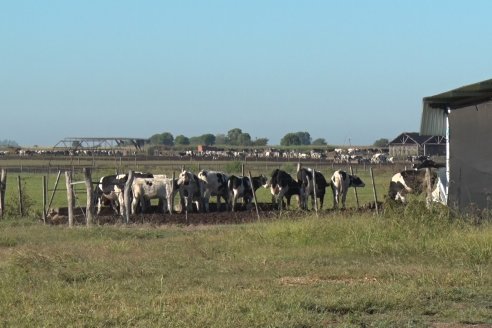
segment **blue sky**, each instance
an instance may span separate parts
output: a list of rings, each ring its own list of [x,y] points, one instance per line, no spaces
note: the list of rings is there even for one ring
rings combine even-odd
[[[379,138],[393,139],[402,131],[419,131],[422,98],[457,87],[491,78],[492,1],[389,1],[292,1],[286,0],[212,1],[123,1],[53,1],[17,0],[0,2],[0,139],[12,139],[25,146],[37,144],[51,146],[64,137],[85,136],[114,136],[145,137],[162,132],[195,136],[207,133],[224,133],[233,128],[239,128],[255,137],[267,137],[271,144],[278,144],[282,136],[289,132],[308,131],[313,138],[324,138],[331,144],[369,145]]]

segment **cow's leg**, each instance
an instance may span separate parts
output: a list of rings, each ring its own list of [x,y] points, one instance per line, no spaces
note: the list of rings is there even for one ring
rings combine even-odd
[[[238,193],[234,190],[231,201],[231,211],[234,212],[235,210],[236,205],[238,196]]]
[[[131,207],[131,212],[132,214],[136,214],[136,212],[138,201],[137,197],[135,197],[135,194],[131,204],[132,208]]]
[[[102,209],[102,195],[98,197],[97,211],[97,215],[99,215],[101,213]]]
[[[337,197],[337,191],[336,187],[332,186],[333,202],[333,209],[336,209],[337,207],[338,202]]]
[[[288,189],[288,187],[284,188],[281,188],[278,193],[277,198],[278,205],[280,210],[282,210],[283,200],[284,196]],[[287,208],[289,207],[290,203],[290,197],[287,197]]]
[[[347,192],[347,189],[346,189],[342,191],[342,208],[345,209],[345,205]]]
[[[165,197],[160,197],[159,199],[159,203],[162,203],[162,212],[164,215],[167,211],[167,201]]]
[[[205,212],[209,212],[209,203],[210,197],[210,193],[207,189],[207,191],[205,191],[203,199],[204,210]]]

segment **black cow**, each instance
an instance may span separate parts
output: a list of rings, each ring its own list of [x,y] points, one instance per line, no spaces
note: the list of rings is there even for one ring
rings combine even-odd
[[[287,207],[291,206],[290,205],[290,200],[293,195],[296,195],[298,199],[298,203],[301,204],[301,184],[293,179],[288,173],[284,171],[279,169],[275,169],[272,173],[271,179],[268,184],[270,186],[272,195],[275,200],[278,204],[280,209],[282,209],[283,201],[284,196],[287,200]]]
[[[253,189],[248,177],[240,176],[236,176],[232,175],[228,180],[229,200],[231,204],[230,206],[232,211],[235,211],[235,206],[237,199],[242,197],[246,206],[250,205],[253,198],[253,190],[255,193],[257,189],[262,186],[267,186],[267,177],[261,175],[257,177],[252,177]]]
[[[297,179],[301,186],[301,208],[307,209],[307,205],[309,196],[311,196],[313,210],[315,205],[314,202],[314,192],[313,175],[313,171],[315,171],[316,197],[319,199],[320,208],[321,210],[323,206],[326,187],[330,185],[326,180],[322,173],[311,168],[301,168],[299,165],[297,173]]]

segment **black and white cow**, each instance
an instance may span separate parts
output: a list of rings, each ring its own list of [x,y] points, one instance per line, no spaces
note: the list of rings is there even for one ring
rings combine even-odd
[[[301,208],[308,210],[308,199],[311,195],[312,203],[313,210],[315,205],[314,198],[314,190],[313,175],[313,171],[315,172],[316,196],[319,200],[320,208],[321,210],[323,206],[326,187],[330,185],[326,180],[322,173],[311,168],[304,168],[299,165],[297,172],[297,179],[301,186]]]
[[[407,170],[394,174],[390,182],[389,190],[388,194],[389,198],[395,200],[400,201],[405,204],[406,201],[406,194],[411,193],[416,194],[420,194],[425,191],[426,191],[427,187],[426,170]],[[435,171],[431,171],[431,186],[433,187],[437,179],[437,175]]]
[[[336,170],[332,176],[330,185],[331,185],[333,195],[333,199],[334,203],[333,208],[339,207],[341,200],[342,208],[345,208],[345,204],[347,192],[350,187],[364,187],[365,185],[363,181],[358,177],[354,175],[351,175],[342,170]]]
[[[202,211],[203,205],[203,201],[202,197],[204,192],[204,185],[203,181],[198,178],[198,176],[189,171],[183,170],[179,175],[177,179],[177,184],[181,202],[182,210],[193,211],[193,203],[195,203],[198,212]]]
[[[230,207],[232,211],[235,211],[235,207],[236,203],[239,198],[243,198],[245,206],[249,206],[253,198],[253,192],[256,192],[257,189],[262,186],[267,187],[268,178],[262,175],[256,177],[252,177],[253,188],[248,177],[231,175],[229,178],[228,183],[229,197]]]
[[[289,207],[291,198],[294,194],[297,196],[299,206],[301,203],[301,186],[299,182],[294,180],[288,173],[284,171],[279,169],[275,169],[272,173],[268,186],[270,186],[272,195],[278,205],[280,209],[282,209],[283,203],[283,197],[287,198],[287,207]]]
[[[209,201],[211,196],[217,196],[217,211],[219,211],[221,207],[221,199],[223,198],[227,207],[229,203],[228,199],[229,197],[229,192],[227,187],[228,175],[222,172],[202,170],[198,173],[198,178],[202,181],[204,189],[202,194],[203,200],[204,210],[209,213]]]
[[[98,207],[97,214],[100,214],[103,204],[107,201],[109,201],[115,213],[115,214],[119,214],[119,207],[122,202],[123,192],[125,184],[128,179],[128,174],[120,174],[118,175],[110,175],[101,177],[99,184],[95,187],[95,196],[97,199],[97,205]],[[150,173],[134,172],[134,178],[151,178],[154,176]]]
[[[153,178],[137,178],[133,181],[132,188],[133,197],[132,204],[132,214],[136,214],[137,206],[140,203],[142,208],[142,213],[145,213],[147,204],[150,204],[150,199],[159,199],[159,205],[163,213],[167,212],[172,213],[172,200],[178,191],[177,180],[168,178],[165,176],[157,176]]]

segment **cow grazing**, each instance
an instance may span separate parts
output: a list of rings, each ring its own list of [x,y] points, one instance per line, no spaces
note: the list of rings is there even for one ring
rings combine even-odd
[[[217,211],[219,211],[221,207],[221,199],[223,198],[227,206],[229,202],[228,200],[229,196],[228,188],[227,187],[228,175],[222,172],[202,170],[198,173],[198,177],[203,183],[204,188],[202,198],[203,196],[203,200],[204,210],[209,213],[209,204],[210,196],[217,196]]]
[[[179,175],[177,181],[178,190],[180,195],[181,205],[183,210],[192,211],[192,205],[194,202],[199,213],[202,209],[202,203],[203,205],[202,197],[204,190],[203,181],[199,179],[196,175],[189,171],[183,170]]]
[[[116,175],[103,176],[100,180],[99,184],[95,187],[95,197],[97,197],[98,203],[97,202],[98,207],[97,214],[100,214],[103,205],[105,201],[109,201],[115,213],[115,214],[119,214],[119,205],[122,204],[124,186],[128,179],[128,174],[122,174]],[[154,176],[150,173],[134,172],[134,178],[151,178]]]
[[[312,203],[313,210],[315,206],[314,198],[314,194],[313,171],[314,171],[316,190],[316,198],[319,198],[320,210],[323,206],[326,187],[330,185],[326,180],[322,173],[311,168],[304,168],[299,165],[297,172],[297,179],[301,186],[301,208],[306,209],[307,211],[308,203],[308,199],[311,195]]]
[[[333,195],[333,199],[334,203],[333,208],[339,207],[341,200],[342,208],[345,208],[345,204],[347,192],[350,187],[364,187],[365,185],[363,181],[358,177],[354,175],[347,174],[344,170],[336,170],[332,176],[330,185],[331,185]]]
[[[294,180],[288,173],[284,171],[279,169],[275,169],[272,173],[272,175],[268,184],[270,186],[272,195],[275,199],[278,204],[279,208],[282,209],[283,201],[283,197],[286,197],[287,201],[287,207],[291,206],[290,205],[290,200],[293,195],[297,195],[299,205],[301,201],[301,188],[300,183]]]
[[[426,190],[427,188],[426,170],[407,170],[395,174],[392,178],[390,183],[388,195],[390,199],[392,199],[406,203],[406,194],[411,193],[415,194],[419,194]],[[434,186],[437,179],[437,174],[432,171],[430,176],[431,182],[431,186]]]
[[[135,214],[139,203],[142,207],[142,213],[145,213],[147,204],[150,204],[150,199],[159,199],[159,204],[161,207],[163,213],[167,212],[172,213],[172,200],[178,189],[176,181],[163,176],[152,178],[137,178],[133,181],[132,188],[133,197],[132,204],[132,214]]]
[[[267,177],[261,175],[257,177],[253,177],[251,178],[253,185],[252,187],[248,177],[240,176],[236,176],[232,175],[228,181],[229,198],[230,206],[231,210],[234,211],[237,200],[242,197],[246,206],[250,205],[253,198],[253,193],[261,186],[267,186]]]

